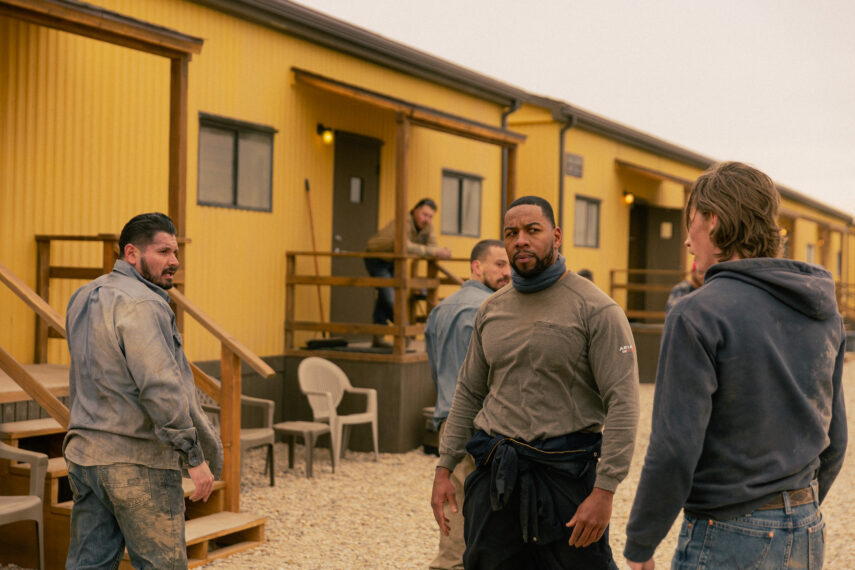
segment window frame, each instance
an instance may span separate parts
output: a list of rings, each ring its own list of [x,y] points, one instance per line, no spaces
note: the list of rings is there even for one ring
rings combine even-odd
[[[273,212],[273,177],[275,136],[279,130],[269,126],[225,117],[203,112],[199,112],[197,151],[197,205],[258,212]],[[202,132],[204,127],[221,130],[232,131],[232,162],[231,185],[232,195],[230,203],[203,199],[201,190],[202,146]],[[240,140],[241,134],[263,135],[269,137],[270,164],[269,177],[266,182],[267,190],[267,207],[240,205],[240,174],[239,170],[240,158]]]
[[[445,219],[441,218],[439,225],[441,234],[465,237],[470,237],[481,238],[481,216],[483,193],[483,183],[484,177],[474,174],[451,169],[443,168],[441,178],[442,182],[441,195],[443,199],[441,207],[444,211],[439,214],[444,217],[446,206],[444,192],[445,178],[453,178],[457,179],[457,220],[456,224],[457,230],[454,232],[445,231],[444,224]],[[477,228],[475,233],[464,233],[463,228],[464,215],[462,206],[465,202],[464,199],[464,182],[468,180],[478,183],[478,196],[477,203],[478,207],[477,216]]]
[[[574,204],[574,216],[573,239],[574,247],[582,247],[596,249],[600,248],[601,209],[602,199],[576,194]],[[587,238],[588,233],[589,207],[596,206],[596,224],[594,240],[593,244],[588,243]],[[577,230],[579,215],[578,210],[580,202],[585,203],[585,220],[584,243],[578,242],[579,233]]]

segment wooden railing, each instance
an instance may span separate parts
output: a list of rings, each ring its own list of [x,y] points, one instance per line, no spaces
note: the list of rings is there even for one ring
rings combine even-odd
[[[100,234],[96,236],[37,235],[38,259],[37,289],[44,294],[44,298],[34,291],[4,266],[0,265],[0,279],[36,312],[38,321],[35,356],[37,363],[46,361],[48,337],[65,338],[64,320],[48,303],[50,280],[63,278],[90,279],[111,271],[118,254],[118,234]],[[168,292],[178,314],[191,316],[205,329],[216,337],[221,345],[221,378],[219,382],[191,363],[194,379],[199,388],[217,402],[221,409],[221,437],[224,449],[224,462],[222,480],[226,482],[226,510],[240,512],[240,426],[241,362],[245,361],[262,377],[269,378],[275,375],[275,371],[256,355],[216,323],[179,290],[175,288]],[[64,426],[68,426],[68,409],[43,387],[4,350],[0,347],[0,367],[55,419]],[[98,267],[74,267],[52,266],[49,260],[52,241],[102,242],[102,265]],[[174,281],[177,285],[184,283],[184,272],[179,270]],[[178,238],[179,243],[187,243],[186,238]]]
[[[661,309],[629,309],[630,302],[629,297],[632,293],[669,293],[675,284],[687,277],[688,272],[680,270],[648,269],[611,269],[610,274],[610,287],[609,294],[613,299],[617,290],[626,290],[628,295],[627,304],[625,311],[627,316],[630,320],[637,319],[664,321],[665,317],[665,306],[664,301]]]
[[[630,269],[613,269],[610,273],[610,296],[614,298],[616,290],[625,290],[629,293],[634,292],[653,292],[666,293],[677,283],[688,276],[688,272],[676,270]],[[835,285],[838,309],[844,318],[848,328],[855,328],[855,284],[837,281]],[[625,308],[628,319],[665,320],[664,304],[661,310],[642,310]],[[657,279],[660,283],[648,283],[651,276]],[[663,282],[667,277],[667,283]]]
[[[53,418],[66,429],[69,423],[69,412],[66,406],[61,402],[28,372],[23,367],[13,356],[0,346],[0,367],[14,381]],[[43,322],[64,339],[65,333],[65,327],[62,317],[46,302],[4,265],[0,262],[0,281],[33,310]]]
[[[406,339],[424,333],[424,323],[412,323],[411,291],[424,289],[427,314],[437,303],[439,286],[449,284],[462,285],[463,281],[435,259],[407,255],[402,257],[391,253],[288,251],[286,255],[286,292],[285,345],[286,353],[295,350],[293,334],[297,331],[309,331],[339,334],[393,335],[392,358],[400,358],[406,353]],[[337,287],[392,287],[395,291],[394,316],[392,325],[301,320],[296,319],[295,288],[302,285]],[[296,259],[301,256],[314,257],[365,258],[369,257],[392,260],[395,265],[394,277],[390,278],[355,276],[326,276],[298,273]],[[419,276],[419,269],[422,262],[426,263],[425,273]],[[469,260],[461,258],[447,260],[452,262]],[[406,271],[407,263],[411,264],[410,271]]]
[[[848,330],[855,328],[855,283],[837,282],[835,288],[839,310],[843,317]]]
[[[266,379],[275,375],[275,371],[256,355],[216,323],[206,314],[179,291],[171,289],[170,294],[172,301],[221,342],[220,374],[220,383],[207,375],[197,365],[190,363],[196,384],[200,389],[217,402],[220,408],[220,423],[221,435],[224,451],[224,462],[222,480],[226,482],[226,510],[240,512],[240,441],[241,409],[241,362],[244,361],[260,375]]]

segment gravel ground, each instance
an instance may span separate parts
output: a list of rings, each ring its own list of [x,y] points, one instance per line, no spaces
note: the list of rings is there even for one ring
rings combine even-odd
[[[296,466],[292,471],[287,468],[287,445],[276,444],[276,486],[271,488],[262,472],[265,450],[252,450],[245,459],[244,488],[242,494],[242,510],[268,517],[265,545],[210,563],[207,568],[234,569],[390,569],[425,568],[435,554],[439,534],[429,504],[432,477],[436,459],[418,449],[402,454],[381,454],[377,463],[370,453],[349,452],[333,475],[327,449],[316,449],[314,457],[314,478],[305,478],[302,446],[298,446]],[[850,451],[841,473],[822,508],[827,521],[826,569],[843,570],[855,567],[855,512],[847,500],[855,494],[855,459]],[[626,567],[621,555],[624,543],[624,531],[648,441],[653,385],[641,385],[642,418],[632,468],[626,481],[619,487],[614,504],[611,542],[620,568]],[[855,441],[855,359],[846,364],[844,382],[850,416],[850,440]],[[679,517],[654,557],[658,568],[669,568],[680,521]]]
[[[435,554],[438,532],[429,504],[435,457],[426,455],[419,449],[403,454],[381,454],[379,463],[374,463],[372,454],[349,452],[334,475],[331,471],[328,451],[320,449],[315,451],[315,477],[305,478],[301,445],[297,450],[298,463],[292,471],[287,468],[287,446],[277,443],[277,485],[270,489],[262,472],[264,450],[254,450],[245,460],[245,486],[242,496],[242,510],[268,516],[265,545],[209,564],[209,568],[298,568],[302,569],[407,568],[425,568]],[[827,522],[826,569],[852,569],[855,555],[855,513],[846,498],[855,491],[855,461],[851,452],[823,507]],[[631,472],[616,494],[612,522],[612,548],[616,554],[622,553],[625,527],[648,441],[653,385],[641,385],[642,420]],[[679,528],[680,517],[654,557],[658,568],[669,568]],[[846,365],[844,382],[849,410],[855,410],[855,360]],[[855,425],[855,412],[851,412],[850,435]],[[620,568],[626,567],[622,557],[617,557]]]

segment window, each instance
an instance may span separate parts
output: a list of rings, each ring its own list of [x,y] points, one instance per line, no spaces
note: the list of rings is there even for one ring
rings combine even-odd
[[[577,196],[575,202],[574,237],[574,246],[597,248],[599,247],[599,214],[600,200]]]
[[[200,113],[198,184],[197,200],[198,204],[266,211],[272,211],[272,173],[273,137],[276,132],[273,128]]]
[[[481,188],[482,178],[475,176],[444,170],[442,181],[441,228],[442,234],[448,234],[480,237],[480,220]]]

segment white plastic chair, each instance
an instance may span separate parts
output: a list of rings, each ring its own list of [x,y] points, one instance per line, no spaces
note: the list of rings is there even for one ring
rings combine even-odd
[[[37,525],[37,534],[39,565],[40,570],[44,570],[44,538],[43,505],[45,478],[48,465],[48,457],[44,454],[17,448],[4,443],[0,441],[0,458],[29,463],[31,464],[29,487],[29,495],[0,496],[0,525],[4,525],[19,521],[34,520]]]
[[[350,426],[358,424],[371,423],[375,461],[379,460],[377,416],[377,397],[375,388],[354,388],[345,373],[334,362],[318,357],[308,357],[301,361],[298,367],[298,378],[302,392],[307,396],[315,421],[330,423],[334,457],[343,457],[348,443]],[[365,412],[341,415],[336,412],[345,392],[365,395],[367,400]]]

